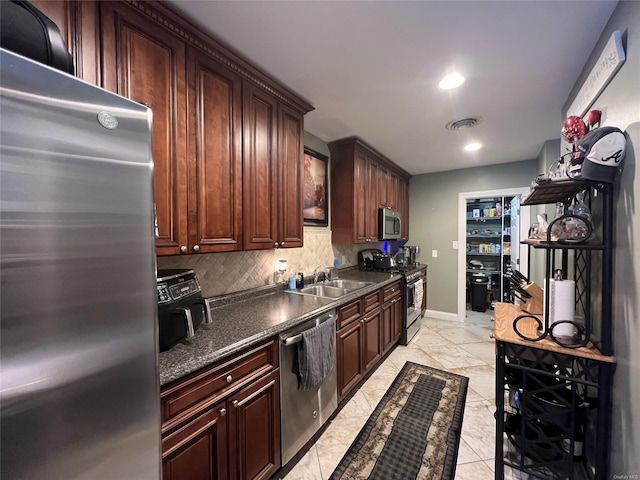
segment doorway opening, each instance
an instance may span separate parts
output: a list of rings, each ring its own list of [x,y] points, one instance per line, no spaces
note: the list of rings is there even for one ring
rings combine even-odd
[[[487,325],[493,312],[493,305],[497,302],[510,301],[509,286],[504,276],[507,270],[511,268],[528,271],[526,246],[520,244],[520,239],[527,237],[530,221],[529,207],[520,207],[520,200],[530,189],[529,188],[515,188],[459,193],[458,234],[458,291],[457,314],[459,321]]]

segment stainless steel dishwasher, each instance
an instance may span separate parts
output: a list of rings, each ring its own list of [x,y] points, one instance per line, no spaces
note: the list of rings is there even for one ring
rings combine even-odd
[[[323,381],[309,390],[300,390],[297,370],[297,350],[302,339],[301,332],[309,329],[336,315],[335,309],[297,326],[281,334],[279,351],[280,355],[281,421],[282,462],[284,466],[312,437],[337,409],[337,396],[336,363],[334,358],[334,367]]]

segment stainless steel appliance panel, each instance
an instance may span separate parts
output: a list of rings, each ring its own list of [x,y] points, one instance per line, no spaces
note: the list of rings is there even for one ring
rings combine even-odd
[[[378,240],[388,240],[399,239],[401,235],[401,215],[398,211],[386,208],[379,208],[378,219]]]
[[[1,323],[0,351],[1,409],[1,466],[3,479],[161,479],[159,381],[157,367],[157,308],[152,190],[151,113],[147,108],[21,57],[0,49],[2,123],[0,133]]]
[[[331,311],[319,317],[304,323],[280,335],[281,419],[282,466],[286,464],[313,436],[331,416],[337,408],[337,386],[336,365],[322,383],[309,390],[298,390],[298,384],[296,351],[298,347],[298,335],[302,332],[320,324],[331,315],[335,316],[335,311]]]
[[[400,344],[407,345],[413,337],[417,334],[421,327],[423,311],[422,306],[418,303],[415,292],[416,285],[424,280],[423,274],[418,269],[412,273],[407,273],[404,275],[405,279],[405,314],[403,320],[403,327]]]

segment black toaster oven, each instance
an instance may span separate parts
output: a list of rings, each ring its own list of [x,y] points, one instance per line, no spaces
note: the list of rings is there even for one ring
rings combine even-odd
[[[180,341],[193,336],[200,325],[211,321],[211,313],[207,302],[202,296],[200,286],[193,270],[183,269],[173,269],[169,270],[158,270],[157,275],[159,346],[161,352],[167,350]]]

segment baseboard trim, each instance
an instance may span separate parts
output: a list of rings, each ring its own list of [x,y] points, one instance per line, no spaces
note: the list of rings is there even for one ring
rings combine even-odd
[[[457,314],[454,313],[437,311],[427,309],[424,316],[427,317],[442,320],[461,322]]]

